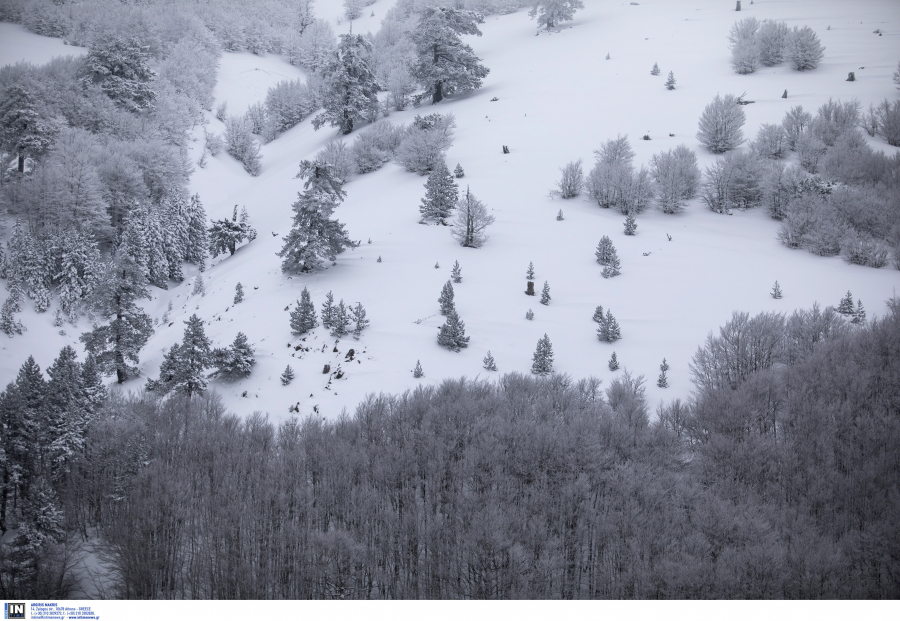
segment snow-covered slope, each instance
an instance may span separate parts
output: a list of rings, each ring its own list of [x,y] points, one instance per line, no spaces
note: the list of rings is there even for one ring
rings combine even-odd
[[[890,77],[899,57],[900,5],[890,0],[848,4],[839,0],[744,3],[744,11],[735,14],[733,2],[698,0],[690,2],[590,3],[560,30],[537,33],[526,12],[487,18],[482,37],[469,41],[491,71],[481,90],[434,105],[392,114],[389,121],[406,124],[416,113],[454,113],[458,130],[447,163],[465,168],[464,182],[497,218],[483,249],[461,249],[445,227],[419,225],[418,208],[425,180],[392,164],[347,183],[347,200],[335,213],[362,246],[339,255],[336,266],[308,275],[283,275],[276,254],[291,223],[291,205],[303,183],[294,178],[299,160],[311,157],[337,134],[331,128],[314,132],[308,120],[262,148],[262,174],[254,179],[224,153],[193,174],[190,190],[199,193],[211,218],[230,216],[234,204],[246,206],[260,236],[233,256],[216,258],[204,275],[206,296],[191,296],[193,271],[182,285],[155,294],[147,309],[159,318],[172,300],[171,326],[159,326],[141,356],[143,373],[155,377],[165,348],[181,339],[185,320],[194,311],[208,321],[207,333],[218,346],[229,344],[240,329],[257,346],[257,366],[245,381],[212,384],[235,413],[269,412],[275,420],[289,416],[289,405],[330,419],[374,391],[396,392],[449,377],[497,377],[480,366],[490,349],[500,370],[528,372],[537,340],[547,332],[555,352],[555,370],[577,378],[593,374],[609,382],[608,359],[614,350],[624,370],[645,375],[650,403],[690,395],[689,358],[708,333],[729,319],[733,310],[788,312],[814,304],[834,305],[849,288],[874,316],[900,284],[900,271],[853,266],[838,258],[823,258],[779,245],[775,237],[778,224],[759,210],[718,216],[696,201],[677,217],[652,211],[639,216],[637,236],[623,236],[623,216],[579,199],[565,201],[548,197],[563,164],[581,157],[589,170],[594,152],[605,140],[628,133],[639,166],[655,153],[683,143],[697,152],[702,168],[714,161],[694,139],[702,108],[718,93],[747,94],[745,136],[752,139],[761,123],[776,123],[796,104],[812,111],[829,99],[858,98],[863,105],[898,96]],[[827,54],[819,70],[799,74],[785,64],[744,77],[733,73],[728,62],[727,33],[734,20],[750,16],[812,27],[821,39]],[[306,285],[318,308],[328,291],[348,303],[362,302],[372,323],[359,342],[347,337],[336,343],[321,326],[303,342],[290,334],[286,308]],[[217,93],[235,113],[263,97],[269,84],[301,74],[278,58],[225,54],[221,63]],[[0,381],[10,380],[30,347],[45,368],[66,339],[55,335],[42,344],[53,317],[23,314],[29,333],[5,344],[10,354],[0,365]],[[443,323],[436,301],[456,259],[462,266],[463,282],[455,286],[456,304],[471,339],[469,348],[455,354],[436,345],[437,328]],[[622,275],[606,281],[592,253],[602,234],[611,236],[622,262]],[[613,345],[598,342],[591,316],[598,303],[613,311],[624,338]],[[552,298],[549,307],[524,294],[528,261],[534,261],[537,290],[548,280]],[[654,386],[664,356],[670,365],[668,390]],[[277,379],[289,363],[297,378],[286,388]],[[235,283],[243,283],[246,301],[232,305]],[[321,372],[326,363],[345,372],[338,381]],[[666,91],[662,82],[671,69],[678,83],[675,91]],[[768,296],[776,278],[785,292],[781,301]],[[426,376],[414,380],[411,370],[420,359]],[[222,131],[221,123],[210,117],[209,131]],[[662,76],[649,75],[654,61],[662,68]],[[895,149],[874,139],[872,145],[892,153]],[[355,361],[344,361],[349,348],[357,350]],[[381,2],[375,13],[383,15],[390,3]],[[856,71],[856,82],[844,81],[850,70]],[[191,157],[201,155],[199,139]]]

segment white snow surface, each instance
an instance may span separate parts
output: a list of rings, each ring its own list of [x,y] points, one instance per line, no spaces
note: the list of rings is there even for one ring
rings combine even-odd
[[[57,56],[77,56],[87,53],[87,48],[67,44],[60,39],[35,34],[28,31],[21,25],[4,22],[0,22],[0,66],[21,62],[25,61],[37,65],[45,64]]]
[[[189,265],[185,282],[166,291],[154,289],[146,311],[158,319],[172,300],[171,326],[160,325],[141,354],[142,377],[124,385],[138,390],[149,376],[156,377],[164,349],[181,340],[186,318],[197,312],[215,346],[227,346],[241,330],[256,347],[257,363],[250,377],[233,383],[211,382],[230,410],[242,415],[262,410],[276,422],[293,415],[288,406],[331,420],[373,393],[403,391],[451,377],[492,378],[509,371],[529,372],[537,340],[547,332],[555,352],[554,369],[578,379],[592,374],[608,382],[626,370],[646,377],[649,404],[690,396],[690,358],[708,334],[729,320],[733,311],[780,311],[836,304],[849,288],[874,317],[900,285],[900,270],[862,267],[784,247],[776,239],[777,223],[761,210],[715,215],[695,199],[680,216],[648,211],[638,217],[637,236],[623,235],[623,216],[579,198],[566,201],[549,197],[564,163],[582,157],[586,173],[593,164],[593,151],[618,134],[628,134],[638,167],[654,154],[683,143],[696,151],[702,168],[715,161],[695,140],[699,115],[717,93],[747,94],[745,138],[752,139],[761,123],[778,123],[793,105],[813,112],[828,99],[858,98],[864,106],[898,95],[890,77],[900,56],[900,3],[890,0],[852,3],[830,0],[743,3],[743,12],[733,12],[734,2],[695,0],[689,2],[591,3],[560,29],[539,32],[525,11],[487,18],[482,35],[468,40],[490,71],[481,90],[389,116],[392,123],[409,123],[415,114],[453,113],[458,127],[447,165],[463,165],[462,192],[468,186],[497,219],[481,249],[460,248],[445,227],[420,225],[418,208],[426,180],[394,164],[348,181],[346,202],[334,213],[361,247],[340,254],[335,265],[311,274],[283,275],[277,255],[292,222],[291,206],[303,182],[294,178],[298,164],[338,137],[334,129],[313,130],[309,119],[262,148],[262,173],[254,179],[224,153],[193,173],[190,191],[199,193],[210,219],[230,216],[234,205],[245,206],[260,236],[230,257],[217,257],[204,274],[206,296],[190,296],[195,272]],[[813,27],[826,49],[821,67],[801,74],[785,64],[741,76],[730,68],[727,33],[734,20],[751,16]],[[303,73],[277,57],[225,53],[220,64],[216,103],[227,98],[232,114],[263,98],[268,86]],[[328,290],[348,304],[362,302],[372,323],[359,341],[347,336],[336,343],[321,326],[303,340],[291,334],[286,309],[306,285],[318,310]],[[65,343],[75,344],[77,334],[58,335],[50,313],[24,311],[25,334],[3,342],[0,382],[11,381],[28,353],[45,369]],[[437,346],[436,333],[443,320],[436,300],[455,260],[461,262],[463,282],[454,286],[456,306],[472,341],[458,354]],[[611,236],[622,262],[620,277],[604,280],[593,253],[602,234]],[[613,344],[598,342],[591,316],[598,303],[611,310],[620,323],[623,339]],[[549,307],[524,294],[528,261],[534,261],[537,291],[548,280],[552,298]],[[668,390],[655,386],[663,356],[670,363]],[[481,360],[490,349],[500,372],[484,371]],[[329,383],[323,365],[342,368],[344,377]],[[289,363],[297,376],[288,387],[278,377]],[[246,300],[233,306],[235,283],[242,282]],[[623,368],[613,374],[606,363],[614,350]],[[776,279],[785,293],[780,301],[768,295]],[[678,83],[672,92],[662,84],[671,69]],[[871,139],[873,147],[894,153],[881,139]],[[222,132],[223,126],[209,115],[209,130]],[[199,159],[202,141],[192,143],[192,159]],[[36,36],[14,30],[16,40],[30,41]],[[391,5],[385,1],[373,5],[378,16]],[[411,377],[418,359],[426,376]],[[344,361],[350,347],[357,351],[354,362]],[[662,75],[648,73],[657,61]],[[844,81],[852,69],[858,80]]]

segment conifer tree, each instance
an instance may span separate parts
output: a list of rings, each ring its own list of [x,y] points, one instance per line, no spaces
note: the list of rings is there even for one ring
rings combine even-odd
[[[164,200],[161,206],[161,218],[164,225],[165,242],[164,246],[169,268],[169,279],[180,283],[184,279],[182,264],[186,259],[187,248],[189,236],[189,205],[182,197],[175,193],[171,193]]]
[[[550,299],[551,301],[550,290],[549,285],[547,281],[545,281],[542,291],[540,302],[544,305],[549,305]]]
[[[454,264],[451,271],[451,279],[453,282],[458,284],[461,283],[462,278],[461,273],[461,268],[459,264],[458,259]]]
[[[307,332],[315,328],[318,324],[314,305],[311,300],[311,296],[305,286],[297,303],[297,304],[290,314],[290,324],[292,333],[299,335]],[[332,308],[330,305],[333,301],[333,297],[329,297],[326,302],[329,306],[328,309]],[[325,314],[325,305],[323,305],[323,318]],[[330,327],[330,323],[325,327]]]
[[[97,83],[101,89],[113,102],[131,112],[138,112],[152,109],[158,95],[151,87],[152,81],[156,74],[150,67],[150,55],[145,45],[136,37],[127,38],[114,35],[107,37],[97,37],[85,58],[85,67],[88,74],[82,79],[87,83]]]
[[[562,209],[560,209],[557,214],[556,219],[558,221],[563,221],[564,219],[563,213]]]
[[[195,394],[204,394],[209,381],[203,372],[212,365],[213,360],[210,341],[205,334],[202,320],[194,313],[185,323],[186,327],[181,345],[178,350],[173,387],[177,392],[183,393],[190,397]]]
[[[856,309],[853,314],[853,319],[850,321],[855,324],[865,324],[866,320],[866,313],[862,304],[861,300],[857,300],[857,305]]]
[[[440,305],[440,313],[443,315],[448,315],[455,310],[454,295],[453,285],[449,279],[443,287],[438,301]]]
[[[203,280],[202,275],[198,273],[194,281],[192,291],[192,295],[198,295],[205,296],[205,284]]]
[[[102,267],[98,245],[88,233],[69,228],[59,239],[59,250],[53,253],[60,256],[59,271],[53,278],[59,283],[59,295],[60,309],[73,324],[78,318],[78,307],[91,296]]]
[[[534,314],[532,310],[530,308],[526,313],[526,319],[529,320],[533,320],[534,316]]]
[[[9,295],[0,308],[0,331],[10,336],[21,334],[25,329],[23,324],[15,318],[15,314],[21,311],[21,303],[22,295],[18,283],[12,283]]]
[[[533,357],[533,362],[531,372],[542,376],[553,372],[553,355],[552,346],[546,332],[543,337],[539,339]]]
[[[460,164],[457,164],[455,169],[454,170],[454,176],[457,178],[463,178],[465,175],[464,171]]]
[[[594,313],[592,317],[593,321],[597,322],[598,324],[603,322],[604,320],[603,308],[602,305],[598,305],[596,308]]]
[[[303,192],[298,194],[298,199],[292,206],[294,213],[293,225],[278,256],[282,258],[282,272],[308,272],[321,266],[325,258],[332,258],[345,249],[353,245],[346,232],[343,224],[330,218],[336,207],[343,201],[346,194],[341,188],[342,182],[335,174],[332,166],[321,160],[312,161],[304,160],[296,177],[306,179]]]
[[[607,342],[614,342],[621,338],[621,334],[619,325],[616,319],[612,316],[611,312],[607,310],[606,322],[607,334]]]
[[[216,371],[212,374],[227,380],[231,380],[249,376],[255,363],[254,349],[249,343],[246,336],[243,332],[238,332],[230,348],[216,348],[212,353],[211,366],[216,366]]]
[[[49,149],[53,139],[54,129],[52,124],[44,120],[37,108],[37,102],[31,92],[19,85],[10,85],[5,91],[0,106],[0,149],[9,154],[16,154],[18,162],[17,169],[19,173],[25,173],[25,159],[29,157],[37,159]]]
[[[51,380],[47,381],[44,401],[45,421],[43,426],[47,435],[43,443],[47,446],[47,454],[52,481],[58,481],[69,473],[72,463],[83,453],[86,430],[91,417],[91,406],[85,389],[82,365],[76,361],[77,356],[75,350],[70,346],[64,346],[57,358],[46,371]]]
[[[595,319],[598,324],[597,332],[597,336],[599,340],[605,342],[609,342],[609,324],[606,316],[604,316],[601,311],[599,319]],[[602,307],[600,310],[602,311]]]
[[[421,364],[419,360],[418,359],[415,367],[413,371],[413,377],[416,378],[420,378],[424,375]]]
[[[244,292],[242,284],[238,282],[235,288],[235,293],[233,301],[233,304],[241,303],[244,299]]]
[[[530,261],[529,264],[526,274],[526,279],[530,281],[533,281],[535,276],[533,262]]]
[[[449,313],[445,322],[441,327],[438,334],[438,344],[451,350],[457,352],[462,348],[467,347],[470,337],[465,336],[465,324],[459,317],[455,310],[451,310]]]
[[[191,197],[187,210],[187,216],[186,237],[184,247],[184,261],[196,264],[201,272],[205,271],[207,251],[209,245],[207,236],[206,215],[198,194]]]
[[[545,26],[547,30],[558,26],[560,22],[573,20],[576,9],[583,9],[584,7],[582,0],[536,0],[532,9],[529,13],[530,18],[537,18],[538,27]]]
[[[437,220],[440,224],[445,224],[445,219],[449,217],[459,198],[458,187],[450,173],[443,158],[437,158],[437,162],[429,174],[425,187],[426,194],[422,201],[419,209],[423,219],[427,218]]]
[[[144,390],[161,394],[166,394],[174,388],[174,383],[177,375],[180,356],[180,344],[177,343],[172,345],[164,355],[163,361],[160,366],[159,376],[156,381],[149,377]]]
[[[656,76],[660,75],[660,68],[659,68],[657,63],[655,62],[652,69],[651,70],[650,74]]]
[[[599,242],[595,252],[595,256],[598,263],[602,265],[607,265],[611,256],[614,256],[616,251],[609,237],[604,235]]]
[[[855,311],[851,292],[848,290],[847,294],[841,300],[837,309],[837,312],[844,315],[853,315]]]
[[[282,385],[287,385],[291,383],[295,376],[292,367],[288,364],[285,369],[281,375],[280,378]]]
[[[660,366],[661,373],[658,378],[657,386],[661,388],[668,388],[667,373],[669,366],[664,358]]]
[[[783,294],[779,284],[777,280],[776,280],[770,295],[775,299],[781,299]]]
[[[483,368],[490,371],[497,371],[497,367],[494,358],[489,350],[483,360]]]
[[[620,261],[614,248],[612,248],[607,260],[607,262],[602,272],[602,277],[607,278],[614,277],[620,275]]]
[[[213,258],[227,251],[233,256],[237,245],[246,239],[252,241],[256,236],[256,231],[249,224],[249,219],[245,208],[243,209],[239,221],[238,216],[238,206],[234,205],[232,219],[224,218],[214,222],[208,231],[209,247],[210,254]]]
[[[322,305],[320,313],[322,324],[326,329],[331,329],[333,325],[333,317],[335,310],[333,299],[333,295],[330,290],[326,295],[325,301]],[[302,292],[301,294],[301,300],[302,298]]]
[[[382,88],[369,65],[369,59],[372,55],[372,45],[362,34],[340,34],[340,42],[333,60],[325,69],[325,80],[323,102],[324,111],[313,118],[312,123],[316,130],[326,123],[339,128],[342,134],[349,134],[357,123],[367,120],[372,109],[378,105],[377,94]]]
[[[342,298],[333,309],[331,319],[331,335],[338,338],[342,337],[349,333],[350,317]]]
[[[624,224],[624,231],[625,235],[633,236],[636,233],[637,225],[633,214],[629,213],[626,217]]]
[[[614,351],[608,363],[608,367],[610,371],[617,371],[620,367],[619,363],[617,359],[617,355]]]
[[[92,355],[88,355],[82,365],[82,385],[84,389],[85,401],[85,406],[89,413],[92,417],[98,413],[107,396],[107,391],[94,358]]]
[[[675,86],[676,82],[673,71],[670,71],[667,78],[666,82],[664,84],[667,90],[675,90]]]
[[[358,303],[355,307],[351,307],[350,314],[350,321],[354,324],[353,333],[354,338],[358,340],[360,337],[363,330],[369,325],[369,321],[366,317],[366,312],[361,303]]]

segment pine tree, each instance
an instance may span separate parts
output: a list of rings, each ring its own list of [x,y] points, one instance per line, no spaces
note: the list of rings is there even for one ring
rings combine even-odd
[[[458,187],[450,173],[443,158],[438,158],[437,163],[431,171],[425,184],[426,194],[422,201],[419,209],[423,219],[428,218],[436,220],[443,224],[450,215],[459,199]]]
[[[543,337],[539,339],[533,357],[533,362],[531,372],[542,376],[553,372],[553,355],[552,346],[546,332]]]
[[[454,176],[457,178],[463,178],[465,175],[464,171],[460,164],[457,164],[455,169],[454,170]]]
[[[192,290],[192,295],[198,295],[205,296],[205,285],[202,276],[202,274],[198,274],[194,280],[194,284]]]
[[[609,263],[610,257],[615,256],[616,251],[609,237],[604,235],[599,242],[595,252],[595,256],[598,263],[602,265],[606,265]]]
[[[416,60],[412,72],[423,88],[432,93],[432,103],[438,103],[447,95],[479,88],[489,72],[475,55],[471,47],[461,42],[460,35],[482,35],[476,24],[484,23],[482,15],[473,11],[450,8],[427,8],[420,13],[420,19],[410,36],[415,46]]]
[[[583,9],[584,7],[582,0],[536,0],[532,9],[529,13],[530,18],[537,18],[538,27],[545,26],[547,30],[558,26],[560,22],[573,20],[576,9]]]
[[[238,206],[234,205],[232,219],[225,218],[214,222],[208,231],[209,247],[210,254],[213,258],[227,251],[233,256],[237,245],[247,239],[251,241],[256,238],[256,230],[250,227],[246,209],[242,210],[240,221],[238,217]]]
[[[196,264],[201,272],[205,271],[208,242],[205,211],[197,194],[196,194],[191,197],[187,212],[186,238],[184,245],[184,261]]]
[[[783,294],[779,284],[777,280],[776,280],[772,290],[770,294],[774,299],[781,299]]]
[[[52,480],[57,481],[68,474],[72,464],[83,452],[87,427],[91,416],[91,406],[85,389],[82,365],[76,361],[77,356],[75,350],[70,346],[65,346],[60,352],[57,358],[46,371],[51,380],[47,381],[44,401],[46,438],[47,452]]]
[[[624,224],[624,231],[625,235],[633,236],[636,233],[637,225],[634,217],[630,212],[626,217]]]
[[[58,251],[54,251],[54,255],[60,256],[59,271],[53,278],[59,283],[59,297],[60,309],[73,324],[78,318],[78,307],[91,296],[102,268],[98,245],[88,233],[74,229],[69,229],[59,238]]]
[[[612,316],[611,312],[607,310],[606,322],[607,338],[607,342],[614,342],[621,338],[621,334],[619,325],[616,319]]]
[[[439,269],[440,267],[439,262],[436,262],[434,266],[434,269]]]
[[[353,335],[355,339],[359,339],[363,330],[369,325],[369,321],[366,317],[366,312],[361,303],[358,303],[355,307],[351,307],[350,314],[351,322],[354,324]]]
[[[338,338],[342,337],[348,334],[348,330],[350,323],[350,316],[342,298],[337,305],[333,309],[331,319],[331,336]]]
[[[53,125],[41,117],[35,97],[26,89],[18,85],[10,85],[5,89],[4,96],[0,104],[0,149],[6,153],[18,155],[18,173],[25,173],[25,158],[30,157],[36,159],[44,154],[51,147],[54,131]]]
[[[415,367],[413,371],[413,377],[415,378],[419,378],[423,377],[424,374],[419,360],[418,359]]]
[[[169,268],[169,279],[178,282],[183,281],[184,277],[182,269],[182,262],[186,260],[186,256],[188,241],[189,213],[189,204],[180,196],[173,192],[164,199],[161,208],[162,212],[161,216],[164,227],[165,242],[164,246],[166,251]]]
[[[377,94],[382,88],[368,64],[372,54],[372,45],[363,35],[341,34],[336,54],[325,70],[326,75],[322,105],[325,110],[312,119],[312,124],[316,130],[326,123],[339,128],[342,134],[349,134],[358,123],[366,120],[370,115],[371,110],[378,105]]]
[[[614,277],[620,274],[620,261],[617,255],[615,248],[611,248],[611,251],[608,255],[606,264],[602,272],[602,277],[607,278]]]
[[[847,293],[841,300],[837,309],[837,312],[844,315],[853,315],[855,311],[854,306],[852,295],[849,289]]]
[[[238,282],[235,288],[235,293],[233,301],[233,304],[241,303],[244,299],[244,292],[242,284]]]
[[[290,314],[290,326],[293,333],[298,335],[303,334],[315,328],[318,324],[314,305],[311,300],[311,296],[305,286],[295,307]],[[329,296],[323,308],[323,324],[326,311],[326,304],[330,314],[333,307],[333,298],[329,291]],[[330,327],[330,315],[329,316],[329,324],[325,327]]]
[[[461,273],[461,268],[458,261],[459,260],[455,261],[451,271],[451,279],[453,282],[458,284],[461,283],[462,278]]]
[[[534,316],[534,314],[532,310],[530,308],[526,313],[526,319],[529,320],[533,320]]]
[[[343,224],[330,218],[336,207],[343,201],[346,194],[341,188],[342,182],[337,178],[331,165],[321,160],[312,161],[304,160],[301,164],[297,177],[306,179],[303,193],[298,194],[298,199],[292,206],[294,213],[293,225],[278,256],[282,258],[282,272],[308,272],[321,266],[324,258],[332,258],[345,249],[353,245],[346,232]]]
[[[660,366],[661,373],[658,378],[657,386],[661,388],[668,388],[667,373],[669,366],[664,358]]]
[[[137,37],[126,38],[114,35],[107,37],[98,37],[92,45],[85,59],[85,67],[88,73],[83,81],[98,84],[103,92],[116,104],[131,112],[137,112],[153,109],[157,94],[151,87],[155,73],[150,66],[150,56],[145,47]]]
[[[454,295],[453,285],[449,279],[443,287],[438,301],[440,305],[440,313],[443,315],[448,315],[455,310]]]
[[[10,336],[21,334],[25,329],[23,324],[15,318],[15,314],[21,311],[21,300],[22,296],[21,291],[17,283],[13,283],[9,295],[0,308],[0,331]]]
[[[161,394],[166,394],[173,389],[177,374],[180,361],[180,344],[175,343],[164,355],[163,361],[160,366],[158,379],[156,381],[149,377],[144,390]]]
[[[455,310],[451,310],[445,322],[441,327],[437,338],[438,344],[451,350],[457,352],[462,348],[467,347],[470,337],[465,336],[465,324],[459,317]]]
[[[287,385],[291,383],[295,376],[292,367],[288,364],[285,369],[281,375],[280,378],[282,385]]]
[[[617,359],[617,355],[614,351],[608,363],[608,367],[610,371],[617,371],[620,367],[619,363]]]
[[[549,305],[550,300],[551,300],[549,284],[546,280],[543,286],[542,291],[540,302],[544,305]]]
[[[660,75],[660,68],[659,68],[657,63],[655,62],[652,69],[651,70],[650,74],[656,76]]]
[[[331,329],[333,325],[333,318],[335,310],[333,299],[333,295],[330,290],[326,295],[325,301],[322,305],[320,313],[322,324],[326,329]],[[302,298],[302,292],[301,294],[301,300]]]
[[[88,355],[82,365],[82,385],[84,390],[85,402],[85,407],[91,417],[97,414],[107,397],[107,391],[93,356]]]
[[[185,323],[186,327],[179,351],[173,386],[176,391],[183,393],[190,397],[196,394],[203,394],[208,384],[204,371],[211,366],[213,361],[210,341],[205,334],[202,320],[194,313]]]
[[[212,374],[227,380],[231,380],[249,376],[256,361],[254,355],[254,349],[249,343],[244,333],[238,332],[232,345],[225,349],[215,349],[212,353],[211,366],[216,366],[216,371]]]
[[[664,84],[667,90],[675,90],[675,86],[676,82],[673,71],[670,71],[667,78],[666,82]]]
[[[602,305],[598,305],[596,308],[592,317],[593,321],[597,322],[599,324],[604,322],[604,316],[603,309]]]
[[[563,213],[562,209],[560,209],[557,214],[556,219],[558,221],[563,221],[564,219]]]
[[[535,276],[533,262],[529,262],[529,265],[526,274],[526,279],[530,281],[533,281]]]
[[[490,371],[497,371],[497,367],[494,358],[489,350],[483,360],[483,368]]]
[[[853,318],[850,323],[859,324],[865,324],[866,320],[866,313],[862,304],[861,300],[857,300],[857,305],[856,309],[853,314]]]

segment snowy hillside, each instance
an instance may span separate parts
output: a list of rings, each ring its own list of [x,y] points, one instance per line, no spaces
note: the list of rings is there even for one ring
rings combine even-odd
[[[589,170],[594,153],[605,141],[627,133],[639,167],[655,154],[682,144],[697,152],[701,170],[715,160],[695,138],[699,115],[716,94],[747,94],[745,137],[752,138],[762,123],[777,123],[797,104],[812,112],[829,99],[858,99],[864,107],[898,94],[890,78],[900,55],[900,3],[888,0],[849,4],[840,0],[745,3],[740,14],[729,1],[610,3],[587,0],[585,9],[559,29],[538,31],[526,11],[487,18],[480,37],[467,40],[490,71],[481,90],[389,116],[391,123],[409,123],[416,114],[453,113],[457,128],[446,163],[466,169],[461,183],[486,204],[496,221],[488,230],[490,239],[481,249],[461,248],[445,227],[418,224],[425,179],[390,163],[377,172],[354,176],[344,187],[348,198],[334,213],[361,246],[338,255],[336,265],[308,275],[283,275],[277,255],[291,226],[291,206],[302,186],[296,167],[338,136],[332,127],[314,131],[309,119],[262,147],[262,174],[251,178],[238,162],[223,152],[194,171],[189,188],[199,194],[211,220],[230,216],[235,205],[246,207],[259,236],[233,255],[214,259],[203,275],[207,294],[191,296],[196,267],[189,266],[185,282],[166,291],[155,289],[145,308],[152,318],[161,318],[171,301],[170,325],[160,324],[141,354],[142,377],[124,386],[135,391],[157,374],[164,350],[182,339],[185,320],[195,312],[207,322],[206,333],[216,346],[226,346],[242,330],[257,349],[257,363],[249,378],[232,383],[212,382],[230,410],[242,415],[262,410],[277,421],[290,416],[289,406],[332,419],[373,392],[399,392],[449,377],[497,375],[482,369],[482,359],[489,349],[501,372],[528,372],[537,340],[547,333],[555,353],[554,370],[578,378],[594,375],[605,381],[626,370],[646,377],[650,404],[691,394],[689,359],[708,333],[728,321],[733,310],[789,312],[814,305],[836,305],[848,289],[876,316],[900,285],[900,270],[850,265],[839,257],[824,258],[783,246],[776,240],[777,223],[761,210],[716,215],[695,198],[684,213],[669,216],[651,209],[639,216],[636,236],[624,236],[622,215],[581,198],[563,200],[549,196],[564,163],[581,158]],[[820,68],[800,74],[785,64],[738,76],[729,65],[727,34],[734,20],[750,16],[814,28],[826,49]],[[215,97],[235,114],[264,99],[270,85],[305,74],[278,57],[226,52],[221,59]],[[365,305],[371,325],[359,341],[346,337],[336,343],[321,326],[304,340],[291,336],[287,308],[306,286],[317,309],[331,290],[336,300]],[[10,381],[28,353],[45,369],[66,342],[83,351],[71,326],[60,336],[49,315],[25,311],[26,334],[3,342],[0,382]],[[436,333],[443,320],[436,300],[457,259],[464,279],[455,288],[456,306],[472,341],[458,354],[437,345]],[[48,48],[58,55],[72,48],[2,23],[0,62],[45,62]],[[602,235],[611,237],[622,261],[621,277],[603,279],[593,251]],[[622,341],[600,343],[591,316],[597,304],[611,310],[621,325]],[[547,281],[552,299],[548,306],[524,294],[529,260],[534,264],[537,290]],[[375,29],[391,2],[381,0],[352,25],[355,32]],[[654,385],[663,357],[670,363],[668,390]],[[333,23],[340,3],[322,1],[316,9]],[[197,128],[190,157],[195,163],[202,153],[202,128]],[[287,387],[278,377],[289,363],[298,377]],[[221,133],[225,126],[210,113],[206,130]],[[677,88],[669,92],[662,85],[669,70],[675,73]],[[606,365],[614,350],[623,368],[614,373]],[[232,304],[236,283],[244,285],[245,301]],[[344,371],[339,380],[322,373],[325,364]],[[776,301],[768,293],[777,279],[785,295]],[[870,138],[873,148],[895,153],[881,138]],[[426,375],[416,380],[411,373],[418,359]],[[655,61],[663,75],[649,75]]]

